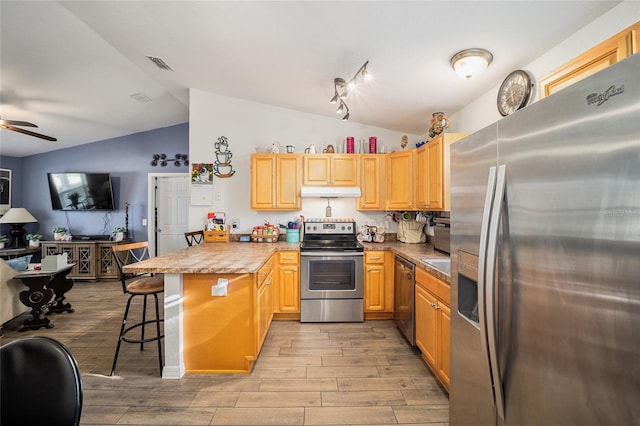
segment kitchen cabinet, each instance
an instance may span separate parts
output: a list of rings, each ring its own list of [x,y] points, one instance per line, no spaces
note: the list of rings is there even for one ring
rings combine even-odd
[[[359,156],[360,163],[359,167],[360,173],[360,182],[361,196],[356,201],[356,209],[362,211],[380,211],[385,209],[385,174],[386,156],[377,154],[364,154]]]
[[[300,186],[302,173],[302,164],[301,155],[295,154],[252,154],[251,159],[251,210],[301,210]]]
[[[364,256],[364,310],[365,320],[370,319],[391,319],[393,314],[394,283],[393,272],[393,252],[387,251],[365,251]]]
[[[89,280],[102,279],[115,279],[119,278],[119,273],[117,267],[113,261],[111,249],[113,245],[131,242],[128,240],[119,242],[109,241],[45,241],[41,242],[42,254],[42,258],[56,254],[67,253],[69,263],[76,263],[67,277],[73,279],[85,279]]]
[[[450,211],[450,145],[467,135],[466,133],[443,133],[426,144],[416,150],[416,165],[415,169],[416,173],[415,202],[416,209],[421,210]]]
[[[638,52],[640,48],[640,22],[629,27],[585,52],[551,73],[540,80],[540,98],[544,98],[601,70]]]
[[[256,348],[256,354],[259,353],[268,332],[273,316],[274,311],[273,304],[273,257],[258,271],[257,288],[258,311],[256,315],[258,322]]]
[[[270,326],[273,315],[273,256],[254,273],[224,274],[184,274],[182,282],[183,310],[183,354],[185,371],[189,373],[230,373],[249,372],[260,352]],[[227,279],[229,283],[225,294],[212,295],[212,287],[218,283],[221,278]]]
[[[386,169],[387,173],[385,199],[386,197],[386,210],[415,210],[414,197],[414,177],[415,149],[412,150],[402,151],[387,154]]]
[[[415,303],[415,322],[416,344],[420,350],[424,361],[448,391],[450,386],[450,285],[421,269],[416,269]]]
[[[304,154],[303,181],[303,186],[358,186],[358,156],[353,154]]]
[[[300,320],[300,272],[299,252],[295,251],[280,252],[275,255],[277,260],[274,267],[274,318],[279,319]]]

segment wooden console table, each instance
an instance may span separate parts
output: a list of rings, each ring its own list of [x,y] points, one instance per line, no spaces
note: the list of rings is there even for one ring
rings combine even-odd
[[[20,279],[28,288],[20,293],[19,297],[22,303],[31,309],[31,318],[25,320],[20,331],[33,330],[41,328],[51,328],[54,326],[49,319],[45,315],[50,313],[73,312],[71,304],[65,302],[65,293],[69,291],[73,286],[73,281],[66,277],[75,265],[69,264],[54,271],[42,271],[30,270],[22,272],[13,278]]]
[[[119,275],[117,267],[112,257],[111,247],[118,244],[128,243],[131,240],[125,240],[118,242],[102,240],[74,240],[70,241],[41,241],[43,259],[47,256],[64,253],[67,254],[69,263],[75,263],[74,267],[68,276],[73,279],[89,280],[102,279],[118,279]]]

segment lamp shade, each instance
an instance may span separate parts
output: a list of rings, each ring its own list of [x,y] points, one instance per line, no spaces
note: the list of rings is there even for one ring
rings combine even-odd
[[[23,208],[10,208],[0,219],[0,223],[10,224],[19,223],[28,223],[37,222],[37,220],[34,216],[29,213],[27,209]]]
[[[465,79],[471,79],[486,69],[491,63],[493,59],[493,55],[485,49],[475,48],[473,49],[469,49],[456,53],[451,59],[451,66],[459,76]]]

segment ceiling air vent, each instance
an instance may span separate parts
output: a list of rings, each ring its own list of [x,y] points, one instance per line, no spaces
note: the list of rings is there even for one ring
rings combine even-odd
[[[136,92],[138,93],[131,94],[130,97],[137,101],[141,103],[145,103],[150,102],[153,100],[145,94],[141,92]]]
[[[164,70],[166,70],[173,71],[171,67],[162,59],[157,57],[149,56],[145,56],[150,60],[158,67]]]

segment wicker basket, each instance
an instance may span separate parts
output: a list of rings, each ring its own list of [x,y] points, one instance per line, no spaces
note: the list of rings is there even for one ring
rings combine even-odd
[[[279,237],[279,229],[274,226],[255,226],[253,228],[251,238],[252,242],[265,243],[274,243],[278,241]]]

